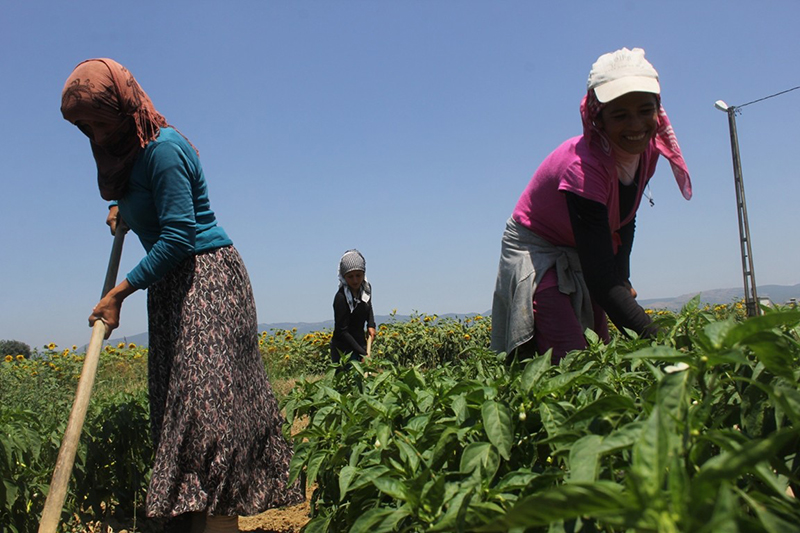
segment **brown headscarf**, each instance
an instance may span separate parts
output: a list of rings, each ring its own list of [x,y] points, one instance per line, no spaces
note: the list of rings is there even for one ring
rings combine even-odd
[[[107,200],[117,200],[124,194],[133,164],[140,150],[159,136],[160,128],[169,126],[164,117],[157,112],[148,96],[141,88],[131,73],[123,66],[110,58],[88,59],[78,64],[68,78],[63,88],[61,110],[63,117],[80,128],[90,138],[93,155],[97,164],[100,195]],[[102,125],[91,129],[83,121]]]

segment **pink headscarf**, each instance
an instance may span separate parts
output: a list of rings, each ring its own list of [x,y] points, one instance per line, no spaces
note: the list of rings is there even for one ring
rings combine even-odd
[[[689,172],[678,143],[674,130],[662,105],[660,95],[654,94],[659,105],[657,128],[654,140],[657,151],[669,160],[673,174],[684,198],[688,201],[692,196],[692,187]],[[604,132],[595,125],[595,120],[604,106],[597,98],[593,90],[589,90],[581,103],[580,109],[583,126],[584,136],[591,143],[596,135],[598,143],[606,154],[612,154],[611,145]]]
[[[73,123],[85,121],[100,121],[110,125],[102,141],[91,136],[81,125],[77,124],[90,138],[93,155],[98,169],[98,184],[102,198],[109,200],[120,199],[125,191],[132,167],[138,153],[150,142],[157,138],[161,128],[169,126],[167,121],[154,107],[150,99],[127,69],[113,59],[101,58],[87,60],[78,64],[68,78],[63,88],[61,110],[64,118]]]

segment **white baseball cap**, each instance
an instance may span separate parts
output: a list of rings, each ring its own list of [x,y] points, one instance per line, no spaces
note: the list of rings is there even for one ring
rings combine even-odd
[[[623,48],[614,52],[605,54],[599,57],[593,65],[587,81],[587,88],[594,91],[599,102],[606,103],[630,92],[643,92],[660,94],[660,88],[657,71],[645,58],[645,51],[640,48],[627,49]]]

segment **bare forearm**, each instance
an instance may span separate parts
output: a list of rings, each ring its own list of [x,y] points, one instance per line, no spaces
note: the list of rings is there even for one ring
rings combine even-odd
[[[107,334],[119,326],[121,307],[125,298],[137,290],[125,279],[106,294],[94,308],[89,318],[89,325],[91,326],[98,320],[102,320],[108,327]]]

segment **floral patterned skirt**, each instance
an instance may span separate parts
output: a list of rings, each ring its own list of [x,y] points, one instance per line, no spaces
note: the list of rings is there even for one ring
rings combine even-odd
[[[292,448],[282,434],[284,421],[266,375],[258,347],[257,317],[249,277],[240,256],[234,247],[228,246],[190,257],[148,289],[149,341],[149,381],[151,432],[154,445],[154,463],[147,499],[147,514],[151,517],[172,517],[191,512],[205,512],[212,515],[254,515],[267,509],[301,502],[305,497],[299,484],[287,485]]]

